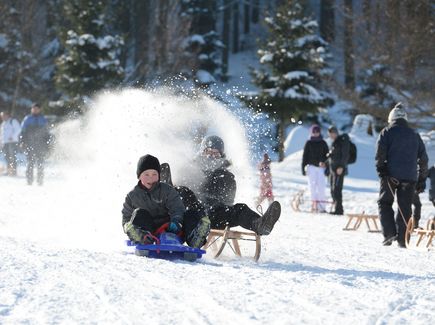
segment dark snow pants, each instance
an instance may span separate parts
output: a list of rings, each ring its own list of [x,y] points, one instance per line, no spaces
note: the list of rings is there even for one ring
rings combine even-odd
[[[413,198],[412,205],[414,206],[413,213],[414,221],[416,222],[416,226],[418,226],[420,218],[421,218],[421,209],[422,205],[420,200],[419,195],[417,192],[415,192]]]
[[[26,154],[27,158],[27,165],[26,174],[27,182],[30,186],[33,182],[34,176],[34,168],[36,164],[37,172],[37,181],[39,185],[43,185],[44,171],[45,153],[37,151],[31,149],[29,150],[28,150]]]
[[[336,214],[342,214],[344,213],[343,209],[342,200],[342,194],[344,178],[344,172],[340,175],[338,175],[335,171],[331,171],[330,174],[330,186],[331,196],[333,200],[334,204],[334,211],[332,211]]]
[[[192,221],[199,220],[202,216],[206,215],[210,218],[211,224],[211,228],[216,229],[223,229],[227,226],[233,227],[238,226],[242,226],[243,228],[255,231],[255,227],[253,221],[259,219],[260,215],[253,211],[245,204],[236,204],[232,206],[221,205],[215,207],[211,207],[206,210],[191,190],[183,186],[176,187],[176,188],[180,195],[186,208],[187,212],[196,211],[198,216],[196,220],[195,217],[191,217]]]
[[[240,203],[232,206],[221,206],[213,207],[208,211],[211,222],[211,228],[218,229],[225,229],[226,226],[232,227],[241,226],[246,229],[256,231],[255,226],[253,222],[262,216],[251,210],[246,204]]]
[[[5,143],[3,147],[3,150],[7,166],[8,175],[16,175],[17,165],[17,161],[18,143],[14,142],[15,143]]]
[[[399,243],[405,243],[406,224],[411,216],[412,210],[412,205],[415,189],[415,182],[403,182],[387,177],[383,177],[380,181],[380,191],[378,201],[378,205],[380,220],[382,227],[384,238],[389,238],[396,235]],[[397,203],[399,208],[394,218],[393,202],[394,204],[395,195],[397,195]]]
[[[132,225],[139,227],[143,230],[153,233],[165,223],[156,223],[155,220],[147,210],[140,209],[137,212]],[[186,238],[192,231],[196,226],[202,216],[197,211],[193,210],[189,210],[184,213],[183,220],[183,226],[182,230]],[[169,223],[169,216],[167,221]]]

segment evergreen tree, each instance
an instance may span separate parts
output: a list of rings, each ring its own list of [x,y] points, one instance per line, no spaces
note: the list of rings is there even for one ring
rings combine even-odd
[[[57,61],[56,83],[58,88],[65,94],[67,103],[71,105],[79,105],[82,100],[88,96],[92,96],[97,91],[118,85],[123,77],[124,71],[120,60],[123,38],[106,29],[110,24],[110,17],[105,13],[106,6],[102,1],[84,0],[71,0],[64,3],[63,8],[63,13],[66,20],[65,27],[60,28],[60,37],[65,50]]]
[[[284,126],[293,118],[303,118],[328,104],[331,100],[326,93],[319,88],[322,77],[329,73],[325,61],[327,53],[325,48],[327,44],[316,34],[318,26],[316,22],[304,15],[301,5],[296,0],[291,0],[278,7],[276,13],[265,18],[266,23],[269,34],[267,41],[258,51],[260,58],[260,63],[267,69],[257,70],[252,70],[253,81],[260,89],[258,93],[243,100],[250,104],[253,108],[271,113],[278,119],[279,160],[283,160]]]
[[[191,21],[190,35],[187,41],[187,50],[196,55],[196,64],[194,64],[194,81],[201,87],[207,87],[219,78],[221,71],[220,52],[223,46],[216,31],[216,21],[217,5],[216,1],[202,0],[182,0],[184,14],[190,17]]]
[[[4,1],[0,6],[0,98],[0,102],[5,106],[13,110],[19,105],[26,106],[31,102],[26,97],[34,87],[35,84],[32,78],[35,65],[35,61],[32,54],[26,50],[22,40],[23,36],[21,32],[21,16],[14,1]]]

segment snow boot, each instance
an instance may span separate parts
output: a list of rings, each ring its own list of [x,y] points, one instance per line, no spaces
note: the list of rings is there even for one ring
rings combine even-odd
[[[281,212],[281,206],[279,202],[278,201],[274,201],[268,208],[262,217],[261,217],[257,219],[253,222],[253,228],[255,232],[259,235],[269,235],[271,232],[275,224],[278,220],[280,216]]]
[[[169,185],[173,186],[171,174],[170,165],[167,163],[162,163],[160,166],[161,171],[160,172],[160,181]]]
[[[196,248],[200,248],[206,243],[208,234],[209,234],[210,230],[210,224],[211,224],[210,220],[208,216],[203,216],[200,220],[196,227],[194,228],[190,234],[187,239],[187,242],[190,247]]]
[[[398,238],[397,237],[396,235],[392,235],[394,236],[390,236],[384,239],[383,243],[382,241],[383,246],[391,246],[393,242],[394,241]]]

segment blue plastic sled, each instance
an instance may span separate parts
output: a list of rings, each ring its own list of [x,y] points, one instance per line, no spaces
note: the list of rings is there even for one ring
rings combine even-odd
[[[140,256],[144,256],[152,258],[158,258],[171,260],[174,259],[181,259],[189,261],[194,261],[202,257],[202,255],[207,252],[198,248],[192,248],[188,246],[183,245],[179,237],[176,234],[164,232],[158,235],[160,243],[156,244],[151,244],[147,245],[137,244],[129,240],[126,240],[127,246],[135,246],[135,255]]]

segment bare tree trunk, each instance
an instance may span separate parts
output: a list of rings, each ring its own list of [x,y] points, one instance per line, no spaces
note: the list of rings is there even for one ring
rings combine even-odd
[[[250,32],[250,9],[251,11],[250,1],[246,0],[245,0],[244,5],[244,34],[249,34]]]
[[[365,26],[367,32],[370,33],[371,29],[371,0],[363,0],[363,14]]]
[[[353,36],[353,11],[352,0],[344,0],[345,9],[344,26],[344,54],[345,68],[345,84],[348,89],[354,89],[355,87],[354,59]]]
[[[233,13],[232,17],[233,23],[233,47],[232,52],[234,53],[238,53],[239,51],[239,2],[235,1],[233,5]]]
[[[260,0],[253,0],[252,5],[252,22],[255,24],[257,24],[259,21],[260,4]]]
[[[321,0],[320,15],[320,31],[322,38],[331,43],[334,39],[335,33],[335,27],[334,4],[334,0]]]
[[[284,132],[285,125],[283,120],[281,118],[277,125],[278,129],[278,148],[279,162],[281,162],[283,161],[285,157],[284,152],[284,143],[285,139]]]
[[[228,74],[229,52],[230,30],[231,3],[231,0],[224,0],[223,26],[223,41],[224,45],[222,59],[222,77],[223,81],[227,81],[228,79]]]
[[[167,63],[168,48],[169,36],[167,32],[169,3],[169,0],[159,0],[158,3],[157,17],[156,36],[154,42],[156,51],[155,56],[155,64],[157,71],[159,75],[163,73],[165,64]]]

